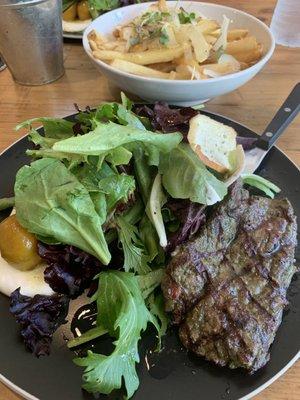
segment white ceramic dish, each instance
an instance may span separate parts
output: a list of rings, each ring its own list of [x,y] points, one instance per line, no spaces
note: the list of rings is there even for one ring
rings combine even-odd
[[[111,11],[102,15],[93,21],[85,31],[83,37],[83,45],[86,52],[99,70],[118,86],[122,89],[149,101],[165,101],[171,104],[188,105],[200,103],[212,98],[231,92],[246,83],[258,73],[272,56],[275,46],[275,42],[271,32],[265,24],[253,16],[246,13],[229,7],[201,2],[186,1],[179,3],[176,1],[168,1],[168,6],[182,5],[187,11],[202,14],[206,17],[222,22],[223,14],[233,21],[229,28],[245,28],[261,42],[264,50],[263,56],[256,64],[242,71],[216,78],[213,78],[201,81],[168,80],[142,77],[120,71],[101,61],[96,59],[92,56],[87,37],[88,33],[94,29],[103,35],[111,37],[114,27],[128,22],[140,14],[148,8],[151,3],[143,3],[132,5]]]

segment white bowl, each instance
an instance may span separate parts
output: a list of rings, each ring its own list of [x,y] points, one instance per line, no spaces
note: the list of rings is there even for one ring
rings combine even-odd
[[[275,46],[275,42],[271,32],[265,24],[253,16],[241,11],[228,7],[209,3],[188,1],[184,1],[180,4],[189,12],[195,12],[211,19],[214,19],[221,23],[224,15],[233,21],[230,25],[230,29],[237,28],[244,28],[249,30],[250,34],[254,35],[263,46],[263,56],[256,64],[242,71],[220,77],[207,79],[202,81],[198,80],[191,81],[187,80],[170,80],[142,77],[127,73],[114,68],[102,61],[95,59],[92,55],[87,36],[89,32],[93,29],[108,37],[112,37],[112,32],[117,25],[121,25],[128,22],[146,10],[151,3],[144,3],[136,4],[114,10],[102,15],[93,21],[85,31],[83,37],[83,45],[86,52],[95,64],[97,68],[115,84],[122,89],[149,101],[164,101],[171,104],[188,105],[200,103],[212,98],[218,96],[231,92],[246,83],[260,71],[272,55]],[[179,3],[176,1],[168,1],[168,6],[173,7]]]

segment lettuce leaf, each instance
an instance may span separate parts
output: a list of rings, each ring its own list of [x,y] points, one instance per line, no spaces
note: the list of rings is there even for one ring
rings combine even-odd
[[[27,120],[19,124],[15,128],[15,130],[26,128],[30,128],[32,131],[32,123],[41,123],[44,129],[44,133],[46,138],[52,138],[62,140],[60,139],[65,139],[74,135],[73,127],[76,123],[63,119],[58,118],[42,117],[38,117],[40,118],[35,118]]]
[[[163,185],[167,191],[173,198],[188,199],[194,202],[207,205],[212,205],[222,200],[227,193],[227,189],[225,184],[217,179],[212,173],[207,170],[205,166],[196,155],[188,144],[182,143],[167,154],[161,154],[161,158],[159,166],[159,173],[162,174],[162,179]]]
[[[134,167],[135,176],[137,180],[137,182],[142,199],[146,207],[150,195],[153,182],[155,175],[155,169],[149,165],[146,154],[141,146],[137,146],[133,151]]]
[[[50,237],[65,244],[73,245],[95,256],[105,265],[109,263],[111,257],[102,230],[102,222],[96,211],[88,191],[68,169],[59,160],[45,158],[34,162],[29,166],[22,167],[16,175],[15,192],[15,202],[17,217],[21,225],[36,235],[43,237]]]
[[[265,193],[265,194],[271,198],[274,198],[274,194],[276,194],[280,192],[280,188],[271,182],[264,178],[260,176],[253,174],[243,174],[241,175],[243,182],[243,183],[247,184],[260,190]]]
[[[96,128],[92,131],[84,135],[73,137],[57,142],[53,146],[53,150],[60,152],[85,155],[98,155],[109,152],[118,147],[134,142],[141,142],[145,144],[151,144],[156,146],[161,152],[168,152],[179,144],[182,138],[181,133],[160,134],[149,131],[127,126],[120,125],[110,121],[107,123],[103,123],[97,122]]]
[[[5,209],[13,207],[15,203],[15,199],[14,197],[11,197],[7,198],[1,198],[0,201],[0,211],[5,210]]]
[[[160,251],[158,235],[152,223],[149,219],[147,215],[145,214],[141,220],[140,224],[139,225],[139,231],[141,239],[146,249],[149,256],[149,261],[153,261]]]
[[[114,390],[121,388],[123,378],[127,394],[127,399],[131,397],[137,389],[139,385],[139,381],[135,366],[139,362],[138,345],[140,338],[141,332],[147,328],[148,323],[152,323],[157,329],[159,328],[156,319],[146,307],[137,279],[133,274],[119,271],[108,271],[99,274],[99,286],[98,291],[94,297],[97,302],[98,313],[97,320],[97,325],[107,329],[110,335],[116,338],[114,344],[115,348],[110,355],[96,354],[89,350],[86,357],[73,360],[76,364],[85,368],[83,376],[83,387],[87,392],[109,394]]]
[[[162,188],[161,179],[161,175],[157,174],[154,180],[149,198],[146,209],[146,212],[149,218],[156,230],[157,234],[159,238],[160,246],[164,248],[167,246],[167,239],[166,232],[162,215],[161,210],[162,206],[166,203],[166,197],[163,192]]]

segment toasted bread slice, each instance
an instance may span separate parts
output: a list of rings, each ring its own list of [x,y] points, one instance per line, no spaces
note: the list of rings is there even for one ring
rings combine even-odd
[[[236,150],[237,145],[236,140],[236,132],[233,128],[216,121],[209,117],[201,114],[200,114],[190,119],[190,126],[188,134],[188,140],[192,148],[204,164],[222,174],[229,172],[232,167],[230,163],[230,153]]]

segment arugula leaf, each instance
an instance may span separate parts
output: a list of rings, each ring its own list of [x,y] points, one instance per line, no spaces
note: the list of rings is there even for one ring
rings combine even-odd
[[[189,199],[193,202],[202,204],[211,205],[223,199],[227,192],[227,188],[225,184],[217,179],[212,173],[208,171],[204,165],[193,151],[188,144],[182,143],[169,153],[161,155],[161,159],[159,167],[159,173],[162,174],[162,181],[165,188],[173,198]]]
[[[5,210],[5,209],[13,207],[15,203],[15,198],[13,197],[9,197],[11,198],[1,198],[0,201],[0,211]]]
[[[36,118],[27,120],[19,124],[15,127],[15,131],[24,128],[31,128],[33,123],[37,122],[42,124],[44,129],[45,137],[49,138],[60,139],[65,139],[70,137],[74,135],[73,127],[76,123],[63,119],[57,118],[44,117]]]
[[[34,162],[29,166],[23,166],[16,175],[15,194],[16,213],[20,224],[33,233],[40,236],[53,238],[59,242],[75,246],[97,257],[105,265],[109,263],[111,257],[104,236],[101,225],[102,223],[87,190],[67,168],[60,161],[49,158],[45,158]]]
[[[119,271],[108,271],[99,274],[99,286],[98,291],[94,297],[97,302],[98,312],[97,324],[105,329],[109,330],[110,335],[116,337],[114,344],[115,348],[111,354],[107,356],[89,351],[86,357],[82,358],[78,358],[73,361],[78,365],[86,368],[83,377],[83,387],[87,392],[109,394],[114,390],[121,388],[123,378],[127,394],[127,399],[131,397],[137,389],[139,385],[139,379],[134,365],[139,362],[138,343],[142,331],[146,329],[149,322],[158,328],[157,322],[154,316],[150,313],[145,304],[137,279],[133,274]]]
[[[124,268],[126,272],[133,271],[139,275],[143,275],[147,273],[151,270],[148,265],[149,257],[146,253],[143,244],[140,239],[137,228],[133,225],[126,221],[124,217],[118,216],[115,221],[117,225],[119,240],[122,245],[122,247],[124,254]]]
[[[87,155],[98,155],[109,152],[117,147],[134,142],[141,142],[154,145],[162,152],[169,152],[179,144],[182,139],[182,135],[179,133],[160,134],[145,130],[135,128],[131,126],[124,126],[111,122],[103,123],[98,122],[96,128],[87,134],[62,140],[54,144],[53,150],[67,153]]]
[[[167,246],[167,239],[166,232],[162,215],[161,210],[162,206],[166,203],[166,197],[163,192],[162,188],[161,179],[161,175],[157,174],[154,180],[153,184],[147,205],[146,212],[150,220],[154,226],[156,230],[160,242],[160,246],[164,248]]]

